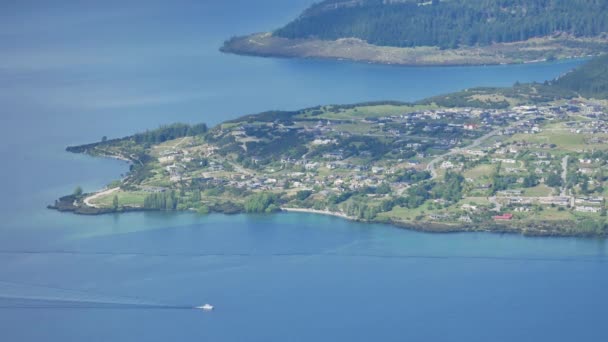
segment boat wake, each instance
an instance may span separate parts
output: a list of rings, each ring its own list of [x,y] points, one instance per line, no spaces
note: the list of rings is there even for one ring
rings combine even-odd
[[[196,309],[196,306],[186,305],[174,305],[152,301],[143,298],[118,296],[97,293],[90,291],[77,290],[58,287],[36,285],[6,281],[0,281],[0,309],[102,309],[125,310],[189,310]]]

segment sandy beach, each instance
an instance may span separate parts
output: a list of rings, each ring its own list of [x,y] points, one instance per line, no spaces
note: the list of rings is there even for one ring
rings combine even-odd
[[[350,220],[354,220],[354,218],[347,215],[343,213],[333,212],[326,210],[319,210],[304,208],[281,208],[282,211],[289,212],[309,213],[316,214],[326,215],[339,217]]]

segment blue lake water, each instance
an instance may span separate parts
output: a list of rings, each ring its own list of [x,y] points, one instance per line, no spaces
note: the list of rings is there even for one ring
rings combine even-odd
[[[64,146],[128,134],[175,121],[217,123],[229,118],[270,109],[295,109],[320,104],[357,102],[386,99],[408,101],[474,86],[506,86],[518,81],[542,81],[554,78],[581,63],[576,61],[513,66],[432,68],[408,68],[327,61],[270,59],[223,55],[216,49],[231,35],[272,29],[292,18],[313,1],[146,1],[89,3],[66,1],[38,3],[27,1],[3,4],[0,13],[0,155],[3,161],[0,170],[0,327],[2,340],[13,341],[200,341],[421,341],[606,341],[603,320],[608,282],[606,244],[604,240],[523,238],[509,235],[471,234],[434,235],[411,232],[386,226],[358,224],[334,218],[300,214],[246,216],[140,213],[86,218],[44,210],[45,205],[79,185],[92,192],[126,171],[126,163],[64,153]],[[208,301],[218,308],[212,314],[185,310],[67,309],[52,301],[48,309],[15,309],[14,301],[31,304],[33,298],[78,301],[109,301],[133,298],[176,305],[199,305]]]

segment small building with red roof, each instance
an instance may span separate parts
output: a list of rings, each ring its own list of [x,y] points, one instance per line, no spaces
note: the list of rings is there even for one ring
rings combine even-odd
[[[507,213],[505,214],[499,215],[492,217],[497,221],[509,221],[513,219],[513,214]]]

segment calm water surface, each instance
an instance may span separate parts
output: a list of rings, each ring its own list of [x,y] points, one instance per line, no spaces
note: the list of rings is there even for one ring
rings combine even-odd
[[[83,218],[44,210],[45,205],[79,185],[92,192],[126,171],[125,163],[63,153],[66,145],[94,141],[104,135],[116,137],[175,121],[217,123],[229,118],[270,109],[294,109],[321,104],[391,99],[407,101],[474,86],[506,86],[518,81],[541,81],[554,78],[581,62],[575,61],[516,66],[461,68],[405,68],[325,61],[268,59],[223,55],[216,50],[231,35],[273,29],[296,15],[313,1],[146,1],[89,3],[72,1],[3,3],[0,13],[0,152],[2,163],[0,170],[0,326],[3,341],[343,341],[606,341],[603,327],[608,283],[605,241],[572,239],[540,239],[484,234],[430,235],[375,225],[354,224],[335,218],[296,214],[265,216],[237,216],[140,213]],[[127,301],[132,299],[185,306],[212,302],[218,308],[212,314],[183,310],[62,309],[56,300],[85,301]],[[41,300],[51,309],[15,309]]]

